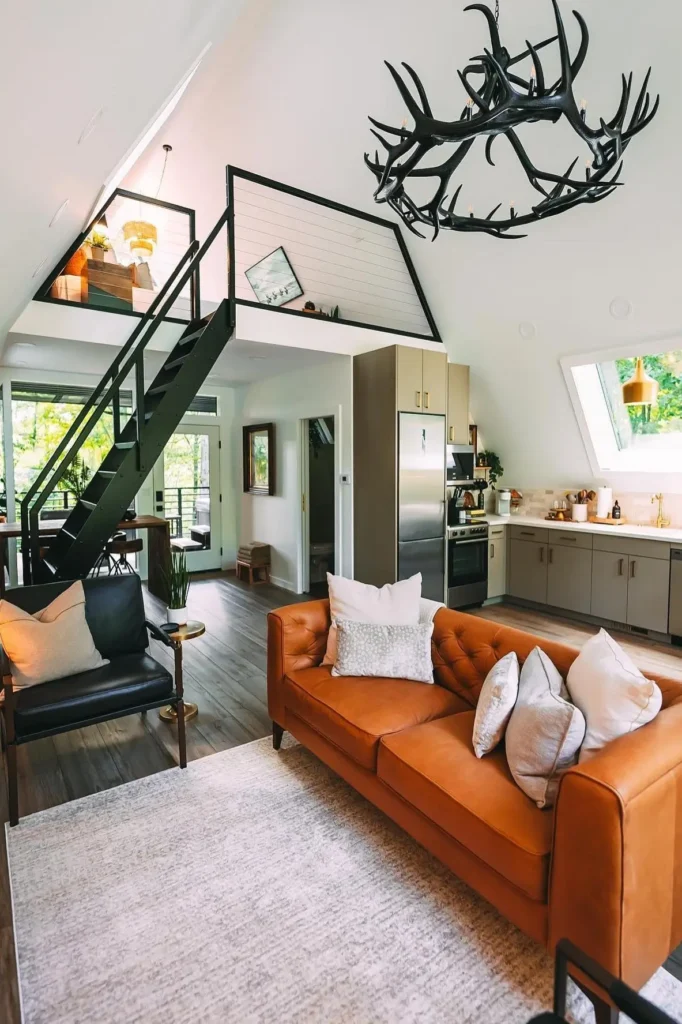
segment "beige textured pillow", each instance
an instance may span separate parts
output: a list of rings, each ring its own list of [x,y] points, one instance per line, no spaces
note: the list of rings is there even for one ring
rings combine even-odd
[[[489,672],[482,687],[477,706],[473,732],[473,745],[476,756],[481,758],[495,749],[503,738],[517,699],[519,687],[519,666],[517,654],[512,651],[499,661]]]
[[[506,731],[506,749],[508,764],[516,783],[541,808],[550,808],[555,802],[561,773],[576,763],[579,750],[585,736],[586,726],[583,713],[566,699],[568,694],[560,674],[546,654],[536,646],[524,664],[520,676],[518,697]]]
[[[614,739],[638,729],[654,719],[662,707],[662,692],[655,682],[646,678],[616,641],[603,629],[587,642],[568,671],[567,684],[572,699],[584,714],[587,722],[587,732],[580,756],[580,762],[586,761]]]
[[[420,605],[422,582],[421,573],[402,581],[379,588],[343,577],[327,573],[329,592],[331,623],[323,665],[334,665],[336,661],[336,620],[340,619],[384,625],[418,625],[420,621]]]
[[[30,686],[101,667],[109,663],[96,649],[85,615],[85,597],[82,582],[78,581],[61,594],[47,607],[32,615],[5,600],[0,601],[0,640],[11,665],[13,685],[18,688]]]

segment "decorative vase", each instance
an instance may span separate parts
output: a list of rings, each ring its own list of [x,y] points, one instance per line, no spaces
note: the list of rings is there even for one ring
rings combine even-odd
[[[188,619],[187,611],[187,607],[177,608],[172,608],[168,607],[167,612],[168,617],[167,621],[176,623],[181,626],[186,624]]]
[[[573,503],[571,511],[571,517],[574,522],[587,522],[588,516],[588,504]]]

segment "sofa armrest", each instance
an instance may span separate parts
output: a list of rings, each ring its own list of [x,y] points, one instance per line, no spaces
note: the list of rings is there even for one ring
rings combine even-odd
[[[288,672],[319,665],[324,657],[329,629],[331,623],[328,600],[317,600],[283,607],[268,614],[267,666],[268,706],[271,719],[284,727],[284,706],[281,682]]]
[[[652,723],[609,744],[590,760],[567,771],[561,782],[556,809],[550,893],[550,949],[566,937],[610,972],[638,990],[682,940],[682,703],[666,707]]]
[[[151,637],[152,637],[161,643],[165,646],[172,648],[174,645],[168,634],[157,625],[153,623],[149,620],[145,620],[145,626]]]

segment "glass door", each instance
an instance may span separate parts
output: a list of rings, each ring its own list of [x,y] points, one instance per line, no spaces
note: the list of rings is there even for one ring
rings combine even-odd
[[[171,550],[185,550],[189,571],[204,571],[221,568],[220,463],[218,426],[181,426],[171,437],[155,467],[153,483],[155,514],[170,520]]]

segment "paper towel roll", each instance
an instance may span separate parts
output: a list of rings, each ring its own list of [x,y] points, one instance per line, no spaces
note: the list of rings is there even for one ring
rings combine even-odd
[[[606,518],[610,517],[613,505],[613,492],[611,487],[599,487],[597,493],[597,518]]]

